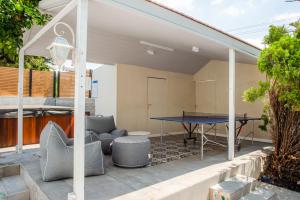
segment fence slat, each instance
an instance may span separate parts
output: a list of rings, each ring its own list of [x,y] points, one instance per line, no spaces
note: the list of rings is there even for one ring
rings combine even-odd
[[[34,69],[32,76],[33,74],[32,83],[32,96],[39,97],[52,97],[53,93],[53,73],[49,71],[35,71]]]
[[[6,67],[0,67],[0,96],[17,96],[18,94],[18,68]],[[28,96],[29,94],[29,70],[25,70],[24,73],[24,92],[23,90],[24,96]]]

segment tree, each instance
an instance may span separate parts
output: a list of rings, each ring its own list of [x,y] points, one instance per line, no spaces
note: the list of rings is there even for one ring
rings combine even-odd
[[[258,87],[253,87],[244,92],[244,99],[249,102],[253,102],[259,99],[263,99],[266,103],[263,116],[265,123],[265,129],[271,133],[274,149],[271,164],[268,169],[270,175],[274,182],[280,183],[293,189],[299,190],[300,186],[296,183],[300,180],[300,24],[299,21],[291,24],[289,27],[281,26],[270,26],[268,35],[264,37],[264,42],[267,46],[261,53],[258,59],[258,69],[266,75],[266,80],[258,82]]]
[[[41,0],[0,0],[0,64],[8,66],[18,66],[18,54],[19,50],[23,45],[23,35],[25,31],[29,29],[34,25],[44,25],[50,18],[50,16],[46,14],[42,14],[38,9],[38,5]],[[25,61],[25,68],[42,69],[49,69],[45,63],[45,58],[41,57],[34,57],[26,56]]]

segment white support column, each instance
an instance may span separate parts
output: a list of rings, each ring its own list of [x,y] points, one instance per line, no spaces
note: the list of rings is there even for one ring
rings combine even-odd
[[[74,142],[74,170],[73,189],[76,200],[84,200],[84,171],[85,149],[85,99],[85,88],[86,66],[87,31],[88,15],[88,0],[77,0],[77,28],[76,32],[75,67],[75,100],[74,105],[75,109],[74,116],[74,133],[75,137]]]
[[[229,124],[228,143],[228,160],[233,160],[234,156],[234,152],[235,130],[235,50],[231,48],[230,50],[229,48]]]
[[[18,129],[17,144],[16,149],[17,153],[22,153],[23,145],[23,88],[24,70],[24,51],[22,48],[19,52],[19,66],[18,85]]]

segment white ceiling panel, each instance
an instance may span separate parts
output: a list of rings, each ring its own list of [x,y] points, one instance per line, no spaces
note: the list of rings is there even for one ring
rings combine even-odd
[[[164,70],[192,74],[196,72],[211,59],[220,60],[228,60],[228,48],[211,40],[198,35],[181,27],[141,12],[124,9],[107,3],[101,3],[101,0],[90,0],[89,5],[88,38],[87,60],[91,62],[110,64],[118,64],[118,63],[144,66]],[[51,30],[26,51],[27,54],[49,56],[48,52],[45,48],[51,43],[54,37],[53,31]],[[252,64],[256,64],[256,59],[249,56],[237,53],[237,61],[243,63]],[[73,26],[75,31],[76,12],[74,10],[62,20]],[[174,49],[172,52],[153,47],[149,47],[140,44],[140,41],[144,41]],[[26,43],[40,28],[36,27],[24,36]],[[50,2],[55,0],[44,0],[42,5],[47,5],[47,9],[49,9]],[[194,45],[200,48],[197,54],[191,50]],[[149,55],[146,50],[152,50],[155,55]],[[54,14],[59,10],[50,9]],[[70,36],[66,36],[71,42]]]

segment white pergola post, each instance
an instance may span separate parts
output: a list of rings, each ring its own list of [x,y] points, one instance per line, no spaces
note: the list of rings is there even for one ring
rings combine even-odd
[[[228,160],[233,160],[234,156],[235,130],[235,50],[231,48],[229,50],[229,122],[228,149]]]
[[[75,94],[74,109],[75,107],[74,116],[74,171],[73,186],[73,190],[76,200],[84,200],[84,171],[85,149],[85,88],[86,66],[86,59],[87,37],[88,9],[88,0],[77,0],[77,23],[76,38],[75,61]]]
[[[19,65],[18,84],[18,129],[17,144],[16,149],[17,153],[22,153],[23,145],[23,88],[24,70],[24,51],[22,48],[19,52]]]

